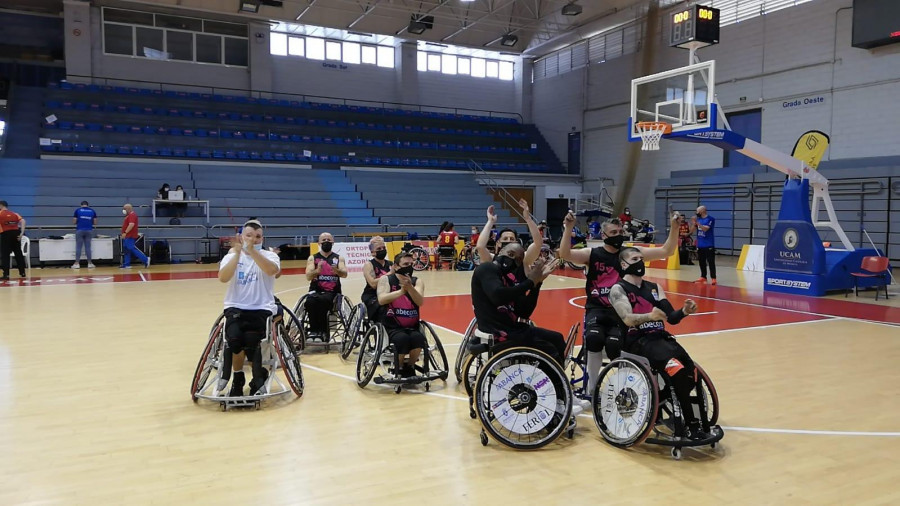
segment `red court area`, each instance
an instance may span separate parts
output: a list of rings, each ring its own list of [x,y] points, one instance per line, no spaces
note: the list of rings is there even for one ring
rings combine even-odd
[[[676,326],[670,324],[669,329],[673,334],[688,334],[820,320],[826,317],[751,305],[746,305],[724,300],[694,298],[699,307],[699,314],[689,317]],[[537,309],[532,318],[537,325],[566,334],[572,325],[583,320],[584,290],[579,288],[542,291]],[[471,299],[468,295],[447,296],[431,297],[423,311],[424,317],[429,321],[457,332],[464,332],[473,315]],[[668,297],[675,307],[680,307],[687,297],[669,293]]]

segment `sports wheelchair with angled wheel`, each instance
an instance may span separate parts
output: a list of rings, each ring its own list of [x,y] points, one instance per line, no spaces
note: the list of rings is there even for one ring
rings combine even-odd
[[[394,390],[398,395],[404,385],[424,384],[426,392],[430,390],[430,382],[437,380],[446,381],[449,374],[448,361],[441,342],[432,326],[421,320],[419,329],[426,338],[427,345],[420,356],[420,361],[415,365],[416,375],[411,377],[401,377],[394,347],[389,341],[387,329],[380,323],[373,323],[369,326],[362,339],[357,360],[356,377],[359,388],[364,388],[371,380],[377,385],[383,384],[394,385]]]
[[[259,408],[263,399],[294,393],[298,397],[303,396],[304,382],[298,354],[288,335],[289,326],[296,323],[297,319],[294,313],[279,304],[279,315],[268,317],[266,336],[260,343],[260,351],[262,355],[262,364],[268,373],[266,381],[260,392],[254,395],[232,397],[228,395],[229,381],[223,377],[221,369],[224,361],[226,317],[224,313],[217,318],[209,335],[206,346],[196,368],[191,387],[191,396],[195,403],[202,399],[219,403],[223,411],[233,407],[252,407]],[[283,372],[285,382],[276,374],[279,370]],[[250,361],[246,360],[244,368],[249,368]],[[235,377],[229,372],[230,377]]]
[[[673,387],[662,374],[652,369],[648,360],[643,357],[623,352],[618,358],[612,360],[601,370],[593,395],[593,416],[602,436],[609,444],[623,449],[644,442],[672,447],[670,455],[677,460],[682,459],[682,448],[708,446],[714,449],[724,435],[723,429],[717,424],[719,413],[719,402],[715,388],[707,373],[695,362],[696,383],[690,393],[691,405],[686,408],[691,409],[706,436],[700,439],[688,438],[682,411],[686,407],[680,406]]]
[[[289,328],[289,334],[294,345],[300,352],[318,351],[330,353],[332,346],[340,346],[342,356],[347,347],[346,356],[352,351],[355,342],[358,347],[359,332],[366,313],[365,305],[361,303],[353,306],[347,297],[340,293],[335,296],[333,307],[329,310],[328,319],[328,330],[325,335],[313,338],[310,334],[309,314],[305,306],[309,293],[298,299],[293,311],[297,316],[296,325],[292,324]]]
[[[552,357],[536,349],[523,347],[513,347],[496,353],[485,361],[478,374],[473,387],[473,404],[476,414],[482,425],[480,436],[481,443],[486,446],[489,442],[488,435],[502,444],[517,449],[538,449],[554,441],[564,432],[572,433],[574,427],[572,391],[563,369]]]

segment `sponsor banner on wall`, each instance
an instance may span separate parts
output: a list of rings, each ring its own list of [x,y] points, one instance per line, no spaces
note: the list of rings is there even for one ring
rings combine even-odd
[[[372,257],[368,247],[369,242],[348,242],[346,243],[334,243],[332,251],[340,256],[345,262],[347,268],[349,273],[362,272],[364,264]],[[319,250],[319,246],[316,242],[310,245],[312,255],[316,254]]]

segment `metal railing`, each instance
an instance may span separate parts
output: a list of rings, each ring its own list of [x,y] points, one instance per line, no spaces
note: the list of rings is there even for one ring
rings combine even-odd
[[[513,118],[523,124],[523,118],[520,113],[463,108],[454,108],[421,104],[411,104],[399,102],[379,101],[374,101],[282,92],[276,92],[218,86],[214,87],[163,82],[155,82],[138,80],[77,75],[69,74],[69,80],[76,83],[87,82],[92,84],[114,86],[126,86],[164,91],[189,92],[215,94],[245,95],[250,98],[282,98],[291,99],[303,102],[312,102],[351,106],[363,106],[424,112],[444,112],[460,115],[471,115],[498,118]]]
[[[508,210],[521,218],[527,219],[520,211],[521,207],[517,199],[495,180],[483,169],[479,163],[474,160],[470,159],[467,164],[473,175],[478,182],[489,189],[495,196],[499,198]],[[534,222],[534,216],[529,212],[530,217]]]

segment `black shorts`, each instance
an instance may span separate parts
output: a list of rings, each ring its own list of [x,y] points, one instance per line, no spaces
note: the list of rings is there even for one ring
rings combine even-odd
[[[367,310],[367,316],[370,321],[378,321],[379,314],[382,306],[378,302],[377,294],[375,295],[367,295],[365,294],[361,296],[361,300],[365,306]]]
[[[693,377],[694,374],[694,364],[687,352],[670,333],[657,331],[644,333],[633,331],[626,336],[626,351],[647,358],[654,371],[665,376],[672,376],[683,370]]]
[[[620,319],[611,309],[599,308],[591,308],[586,311],[584,323],[584,344],[589,352],[601,352],[606,346],[608,357],[613,358],[618,357],[622,338],[624,334],[624,329]]]
[[[506,331],[506,336],[495,336],[495,344],[491,351],[495,354],[505,349],[520,346],[536,349],[547,354],[560,364],[564,365],[566,342],[562,334],[558,332],[520,323],[511,329]]]
[[[411,350],[427,347],[427,340],[418,328],[405,328],[387,329],[389,340],[394,346],[396,353],[402,355],[409,354]]]
[[[235,308],[226,308],[225,313],[226,317],[225,340],[227,348],[234,353],[255,350],[266,336],[268,318],[273,315],[267,310],[243,310]]]

